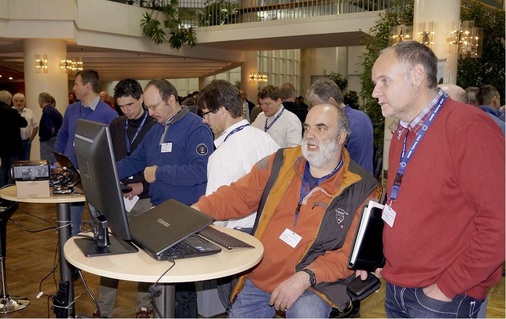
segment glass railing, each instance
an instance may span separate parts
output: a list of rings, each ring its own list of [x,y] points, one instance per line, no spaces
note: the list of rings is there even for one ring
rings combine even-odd
[[[390,4],[390,0],[293,0],[289,1],[281,0],[179,0],[179,11],[180,17],[186,24],[190,24],[196,26],[210,26],[253,22],[277,20],[292,19],[311,17],[374,11],[386,10]],[[171,3],[171,0],[108,0],[153,9],[158,9]]]

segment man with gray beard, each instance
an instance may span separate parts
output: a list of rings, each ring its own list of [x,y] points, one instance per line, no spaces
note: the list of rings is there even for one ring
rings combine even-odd
[[[354,273],[346,267],[361,209],[371,200],[379,200],[382,190],[375,178],[350,159],[349,153],[343,146],[350,131],[348,120],[344,112],[337,107],[329,104],[319,104],[310,110],[303,125],[304,135],[301,146],[283,149],[259,161],[250,172],[229,186],[222,186],[210,195],[201,197],[193,207],[220,220],[241,218],[258,209],[257,218],[253,233],[263,244],[264,256],[261,262],[252,270],[240,278],[232,297],[233,303],[228,315],[236,318],[273,317],[276,311],[284,311],[287,318],[301,317],[328,318],[332,308],[337,308],[344,315],[351,310],[351,302],[345,291],[346,282]]]

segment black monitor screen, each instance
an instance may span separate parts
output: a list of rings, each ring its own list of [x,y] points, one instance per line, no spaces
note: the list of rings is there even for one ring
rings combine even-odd
[[[84,193],[93,217],[101,217],[100,221],[105,218],[112,233],[118,238],[125,241],[130,241],[131,239],[127,217],[116,168],[116,164],[110,131],[108,125],[82,119],[78,119],[75,138],[75,149]]]

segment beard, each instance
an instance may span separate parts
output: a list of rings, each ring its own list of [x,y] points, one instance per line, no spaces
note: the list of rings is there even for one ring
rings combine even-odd
[[[302,153],[311,166],[317,168],[324,168],[327,163],[333,160],[340,152],[340,148],[337,142],[337,137],[332,137],[334,138],[324,140],[320,142],[315,139],[311,139],[303,138],[301,145]],[[308,143],[312,145],[318,146],[318,150],[312,151],[308,149]]]

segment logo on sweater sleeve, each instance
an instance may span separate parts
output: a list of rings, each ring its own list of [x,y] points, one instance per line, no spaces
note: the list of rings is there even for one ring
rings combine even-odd
[[[198,154],[202,156],[207,155],[208,151],[208,148],[206,144],[202,143],[201,143],[197,145],[196,150],[197,154]]]

